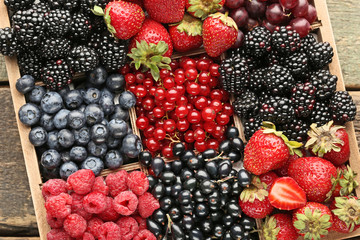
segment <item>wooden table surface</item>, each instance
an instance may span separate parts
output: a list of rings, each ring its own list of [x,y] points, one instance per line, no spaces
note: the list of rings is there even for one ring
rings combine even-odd
[[[0,108],[3,112],[0,116],[0,161],[1,165],[0,172],[0,240],[36,240],[38,235],[36,221],[26,174],[18,132],[16,125],[14,112],[7,80],[6,72],[2,56],[0,56]],[[360,33],[359,29],[360,21],[360,5],[358,0],[327,0],[340,60],[346,85],[358,107],[358,115],[354,122],[358,140],[360,144]]]

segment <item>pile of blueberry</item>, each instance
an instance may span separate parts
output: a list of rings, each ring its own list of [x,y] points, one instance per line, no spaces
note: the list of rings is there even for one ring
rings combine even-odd
[[[16,84],[17,90],[26,95],[27,103],[21,107],[18,114],[21,122],[26,125],[32,127],[29,136],[30,142],[37,148],[44,178],[56,178],[60,177],[64,179],[79,169],[91,169],[97,176],[104,168],[115,169],[125,163],[136,162],[142,147],[141,141],[137,135],[133,134],[128,122],[129,118],[129,109],[135,105],[136,99],[132,92],[124,91],[125,81],[121,74],[108,74],[103,67],[97,67],[94,71],[88,72],[86,86],[73,89],[65,88],[59,92],[47,91],[41,86],[36,86],[33,76],[25,75],[19,79]]]

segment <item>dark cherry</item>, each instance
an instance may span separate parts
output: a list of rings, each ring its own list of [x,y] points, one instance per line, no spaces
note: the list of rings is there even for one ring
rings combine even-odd
[[[159,201],[160,205],[160,208],[165,211],[167,211],[172,207],[173,203],[173,198],[169,197],[170,196],[166,196],[164,197]]]
[[[184,182],[188,179],[194,176],[194,172],[186,168],[184,170],[183,168],[180,174],[180,177],[183,182]]]
[[[209,161],[211,162],[206,162],[205,167],[206,170],[209,174],[211,178],[216,179],[218,175],[218,164],[214,161]]]
[[[160,176],[160,178],[165,185],[171,185],[176,179],[176,178],[175,174],[171,171],[164,171]]]
[[[158,223],[153,220],[149,218],[146,220],[147,228],[147,229],[153,233],[157,238],[162,239],[163,235],[162,228]]]
[[[149,188],[150,190],[154,188],[153,187],[158,183],[158,181],[154,176],[150,175],[148,175],[147,178],[149,182]]]
[[[225,215],[223,215],[222,222],[223,223],[225,228],[229,229],[233,224],[234,223],[234,219],[231,215],[227,214]]]
[[[151,166],[152,169],[155,175],[155,176],[159,176],[161,172],[162,172],[165,166],[165,163],[163,159],[159,157],[154,157],[156,158],[152,159]]]
[[[205,180],[209,180],[210,178],[210,176],[207,171],[203,169],[200,169],[196,172],[195,177],[196,179],[200,181]]]
[[[165,224],[166,226],[168,219],[167,221],[167,217],[165,211],[161,210],[162,209],[158,209],[154,211],[152,215],[152,219],[159,224],[164,226]]]
[[[207,204],[202,203],[198,203],[195,208],[195,212],[196,216],[201,217],[199,218],[204,218],[208,216],[209,212],[209,208],[208,208]]]
[[[249,231],[253,230],[256,226],[256,224],[255,219],[251,218],[247,216],[242,216],[239,223],[243,226],[245,231]]]
[[[202,153],[203,159],[209,159],[213,158],[217,156],[217,152],[213,149],[208,149],[206,150]]]
[[[266,3],[259,0],[252,0],[250,1],[246,1],[245,5],[246,9],[251,17],[254,18],[261,18],[265,15],[266,7]]]
[[[238,8],[231,11],[229,16],[234,20],[239,28],[246,26],[247,23],[249,18],[249,14],[248,13],[244,7],[240,7],[242,8]]]
[[[188,190],[184,190],[180,192],[178,196],[178,200],[179,204],[184,205],[190,204],[191,200],[192,200],[192,196],[190,191]]]
[[[182,190],[182,184],[178,183],[177,183],[171,186],[171,194],[170,192],[171,197],[176,198],[177,198]]]
[[[186,163],[190,158],[191,160],[191,158],[196,156],[194,152],[190,150],[186,150],[180,158],[180,160]]]
[[[173,147],[173,155],[179,157],[184,153],[185,149],[185,147],[183,143],[176,143]]]
[[[139,156],[139,162],[144,166],[149,167],[151,163],[152,159],[152,156],[150,152],[148,151],[144,151],[140,153]]]
[[[178,175],[180,173],[183,166],[182,162],[180,160],[176,160],[172,162],[171,165],[171,169],[174,173],[174,174]]]
[[[239,185],[244,188],[249,186],[251,183],[252,178],[250,173],[246,170],[245,169],[241,169],[240,171],[239,169],[237,180],[238,178]]]
[[[165,195],[165,186],[161,183],[157,183],[154,187],[152,191],[152,195],[157,199],[159,200],[160,199]]]
[[[231,148],[231,141],[229,140],[225,140],[221,142],[219,146],[219,152],[222,153],[226,154],[226,155],[230,152]]]
[[[242,238],[244,234],[244,227],[238,224],[236,224],[232,226],[230,230],[231,237],[234,239],[242,239]]]
[[[217,238],[221,238],[224,234],[225,233],[225,229],[223,225],[217,224],[214,227],[213,231],[213,235]]]
[[[193,219],[192,217],[188,215],[184,215],[182,221],[181,220],[182,226],[186,231],[190,231],[194,228],[195,224]]]
[[[190,190],[188,191],[192,192],[196,189],[197,183],[197,182],[196,178],[190,177],[192,178],[187,179],[184,183],[183,185],[183,189]]]
[[[235,127],[231,126],[229,127],[228,127],[226,131],[226,135],[227,139],[232,139],[239,136],[239,130]]]

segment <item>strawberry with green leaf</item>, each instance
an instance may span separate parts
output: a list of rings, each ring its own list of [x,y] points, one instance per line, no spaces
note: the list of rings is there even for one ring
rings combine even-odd
[[[193,16],[204,20],[208,15],[216,12],[220,9],[222,8],[225,3],[225,0],[186,0],[186,8],[187,12]]]
[[[161,23],[173,23],[180,22],[182,19],[184,15],[185,11],[185,0],[144,0],[144,4],[145,8],[151,19]]]
[[[338,167],[337,168],[337,175],[336,177],[332,177],[331,182],[332,180],[332,188],[328,194],[327,195],[327,199],[324,201],[327,202],[331,199],[341,196],[347,196],[353,193],[353,192],[359,185],[357,181],[355,179],[357,175],[351,168],[352,167],[343,165]]]
[[[332,230],[343,233],[349,233],[354,231],[360,227],[360,201],[357,197],[351,196],[345,197],[336,197],[334,201],[331,203],[330,208],[333,214],[334,224],[333,222]]]
[[[293,225],[292,220],[292,216],[288,214],[278,213],[279,214],[275,214],[271,217],[267,216],[264,224],[261,231],[265,240],[296,240],[299,236],[299,235]]]

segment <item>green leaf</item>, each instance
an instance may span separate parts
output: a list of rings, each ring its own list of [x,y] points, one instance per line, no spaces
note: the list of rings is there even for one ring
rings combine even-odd
[[[168,51],[168,45],[163,41],[159,41],[156,46],[156,52],[161,55],[162,55]]]
[[[187,10],[187,12],[194,12],[199,8],[195,5],[190,6]]]
[[[167,57],[163,57],[162,62],[166,64],[170,64],[171,62],[171,58]]]
[[[162,61],[163,57],[159,55],[154,55],[156,56],[153,56],[149,59],[154,62],[159,63]]]
[[[139,61],[135,63],[135,67],[137,71],[140,67],[141,65],[141,62]]]
[[[97,16],[104,16],[104,10],[100,7],[95,5],[93,10],[92,8],[91,10],[93,13],[94,14]]]
[[[298,230],[302,230],[306,228],[304,227],[306,227],[304,222],[300,221],[295,221],[294,223],[294,227],[298,229]]]

